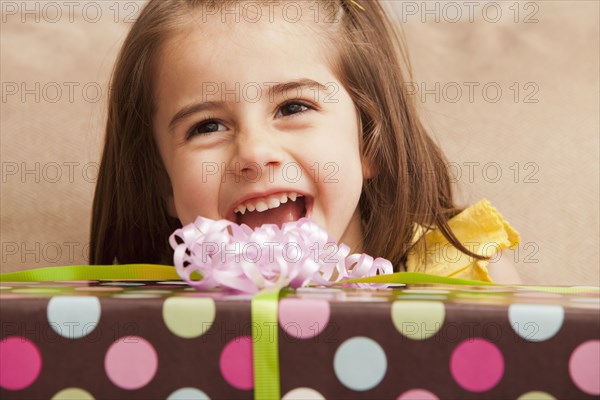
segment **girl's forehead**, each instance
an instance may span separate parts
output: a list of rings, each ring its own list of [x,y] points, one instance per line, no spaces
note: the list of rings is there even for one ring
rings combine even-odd
[[[253,1],[243,0],[232,1],[226,0],[222,1],[203,1],[198,4],[189,12],[189,16],[197,23],[205,23],[211,20],[218,20],[224,23],[244,23],[256,24],[261,23],[286,22],[291,25],[308,23],[319,24],[325,23],[330,26],[340,21],[342,14],[344,14],[342,5],[334,1],[322,0],[257,0]]]
[[[303,0],[299,1],[271,1],[267,2],[259,1],[243,1],[230,4],[226,2],[217,7],[212,7],[204,3],[190,12],[185,16],[166,46],[174,48],[186,37],[192,36],[210,43],[218,41],[220,46],[226,45],[226,48],[235,48],[238,43],[238,49],[251,48],[252,43],[264,41],[271,42],[275,47],[278,35],[284,35],[289,39],[286,47],[290,47],[299,41],[306,41],[317,47],[322,47],[326,43],[331,45],[334,33],[339,28],[340,20],[325,18],[318,10],[324,3],[319,1]]]
[[[201,22],[187,24],[167,40],[156,62],[155,77],[153,84],[159,119],[168,118],[185,105],[198,101],[219,101],[237,99],[234,95],[244,98],[246,88],[253,93],[257,86],[263,94],[275,85],[303,79],[310,80],[326,85],[337,80],[327,61],[327,53],[332,51],[312,22],[291,22],[283,18],[253,22],[243,20],[239,22],[223,20],[220,15],[212,15],[203,22],[201,16],[194,19]]]
[[[283,18],[255,22],[227,20],[217,14],[209,17],[197,16],[190,21],[203,21],[199,23],[188,23],[167,39],[160,52],[157,61],[156,77],[160,80],[169,77],[182,78],[181,74],[217,78],[221,76],[225,77],[233,73],[239,74],[239,78],[264,75],[265,79],[272,78],[272,72],[307,72],[323,69],[326,65],[326,51],[333,49],[325,44],[322,33],[318,33],[319,28],[315,28],[311,22],[291,22]]]

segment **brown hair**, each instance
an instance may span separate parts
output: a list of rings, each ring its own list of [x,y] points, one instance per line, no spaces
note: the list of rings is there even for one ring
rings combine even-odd
[[[333,48],[328,57],[333,72],[353,99],[362,125],[361,147],[364,160],[369,160],[376,170],[375,177],[364,181],[359,204],[363,221],[363,251],[371,256],[388,258],[399,269],[412,245],[415,224],[439,228],[446,239],[462,252],[478,259],[490,259],[471,252],[462,245],[448,226],[448,220],[462,210],[454,206],[452,187],[445,157],[423,127],[413,101],[403,89],[403,85],[410,77],[410,65],[402,38],[394,28],[379,1],[321,0],[328,6],[337,7],[339,22],[326,39]],[[114,68],[111,82],[105,144],[94,198],[90,242],[90,264],[135,263],[172,263],[172,252],[168,243],[168,236],[181,225],[179,220],[168,216],[166,196],[170,189],[169,180],[159,154],[152,130],[153,107],[151,83],[155,58],[168,37],[182,28],[182,20],[190,19],[191,12],[202,6],[236,2],[231,0],[151,0],[143,10],[125,40]]]

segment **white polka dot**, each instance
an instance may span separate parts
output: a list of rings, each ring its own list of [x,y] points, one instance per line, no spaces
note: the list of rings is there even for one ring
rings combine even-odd
[[[299,387],[301,388],[296,388],[290,391],[282,397],[282,400],[326,400],[320,393],[313,389],[304,387]]]
[[[55,296],[50,299],[47,308],[47,316],[49,324],[56,333],[64,337],[74,339],[83,337],[91,333],[96,327],[100,318],[101,312],[101,307],[99,299],[94,296]]]
[[[343,385],[353,390],[360,391],[368,390],[378,385],[385,375],[387,368],[387,359],[384,351],[380,345],[372,339],[365,337],[355,337],[345,341],[337,350],[334,359],[334,370],[337,377]]]
[[[509,320],[513,330],[521,337],[526,340],[536,342],[547,340],[556,335],[562,326],[564,318],[564,310],[562,306],[554,305],[520,304],[510,304],[508,311]]]
[[[181,388],[175,391],[168,396],[167,400],[210,400],[210,398],[202,391],[195,388],[189,387],[184,387],[186,388]]]

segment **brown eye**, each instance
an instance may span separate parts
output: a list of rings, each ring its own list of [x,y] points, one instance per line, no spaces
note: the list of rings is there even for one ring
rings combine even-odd
[[[300,102],[290,102],[281,106],[277,115],[282,114],[282,116],[289,116],[305,112],[309,110],[310,109],[314,109],[314,108],[304,103]]]
[[[189,139],[193,137],[198,135],[202,136],[206,136],[219,131],[227,130],[227,128],[221,123],[215,120],[206,120],[202,122],[193,126],[191,130],[188,132],[187,137]],[[218,129],[222,127],[225,129]]]

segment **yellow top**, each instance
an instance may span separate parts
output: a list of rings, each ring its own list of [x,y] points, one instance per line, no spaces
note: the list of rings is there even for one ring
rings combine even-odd
[[[458,250],[444,237],[438,228],[426,230],[423,226],[416,225],[413,243],[418,239],[420,239],[407,256],[406,267],[407,272],[419,272],[448,277],[477,280],[492,282],[489,276],[487,266],[490,261],[478,260]],[[490,203],[485,198],[464,210],[452,218],[448,222],[452,231],[461,243],[471,252],[481,255],[489,256],[493,259],[497,252],[507,248],[513,249],[518,246],[520,239],[519,235]],[[427,251],[423,252],[425,244]]]

